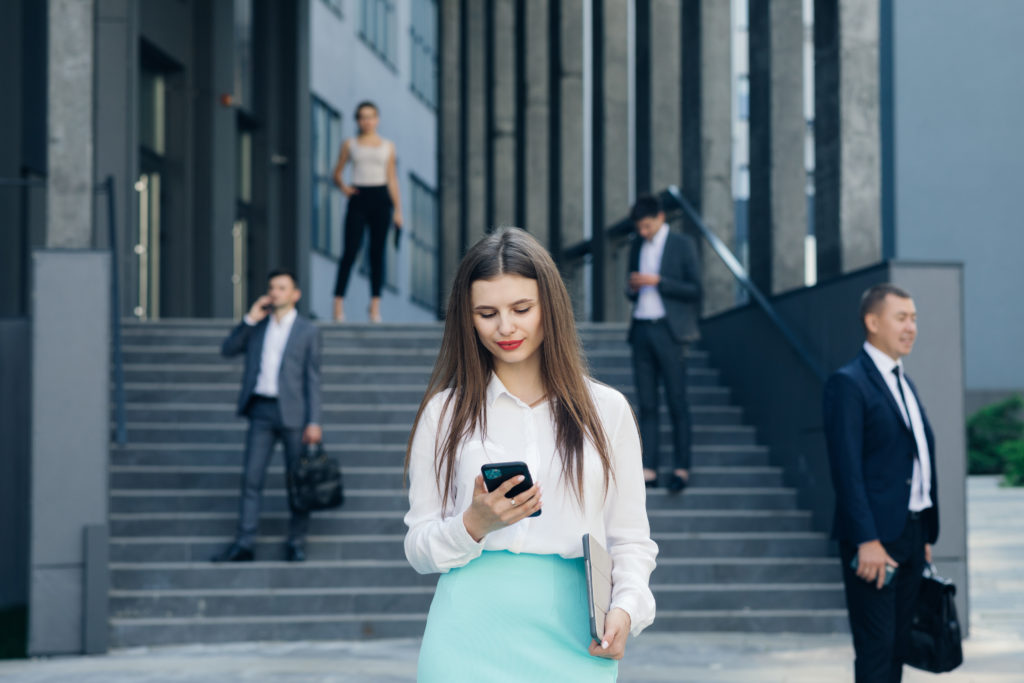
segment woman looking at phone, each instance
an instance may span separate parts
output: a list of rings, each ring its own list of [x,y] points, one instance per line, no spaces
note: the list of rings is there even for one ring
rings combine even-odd
[[[419,659],[419,681],[505,681],[509,680],[614,681],[629,633],[637,634],[653,622],[655,605],[648,583],[658,549],[649,534],[639,436],[632,410],[621,393],[589,378],[566,289],[551,256],[527,232],[506,227],[482,239],[463,258],[453,282],[440,354],[416,418],[406,455],[410,502],[404,551],[419,573],[441,572],[427,622]],[[606,546],[613,561],[613,593],[602,642],[591,640],[581,537],[588,532]],[[505,495],[523,479],[516,476],[489,493],[480,474],[482,465],[507,461],[525,461],[535,485],[510,499]]]
[[[381,322],[380,301],[384,272],[384,258],[387,233],[391,221],[400,230],[403,224],[396,167],[396,153],[394,143],[378,135],[379,113],[376,105],[365,100],[357,106],[356,113],[359,135],[343,142],[333,174],[334,182],[348,199],[344,228],[344,244],[336,281],[333,316],[336,322],[344,321],[344,299],[351,270],[362,244],[364,233],[368,227],[370,232],[369,255],[371,294],[369,316],[370,322]],[[343,175],[344,167],[352,161],[351,184],[345,184]]]

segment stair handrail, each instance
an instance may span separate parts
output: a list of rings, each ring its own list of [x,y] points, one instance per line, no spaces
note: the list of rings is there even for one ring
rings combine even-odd
[[[107,221],[109,245],[111,257],[111,312],[112,358],[114,374],[114,402],[115,418],[114,441],[122,447],[126,442],[125,391],[123,352],[120,307],[118,254],[115,213],[115,183],[113,175],[108,175],[96,190],[105,193],[107,202]]]
[[[740,285],[744,288],[786,340],[801,360],[822,383],[828,377],[820,362],[809,351],[806,345],[782,318],[768,299],[753,282],[742,264],[724,242],[712,232],[692,205],[681,193],[677,186],[671,185],[664,191],[686,215]]]

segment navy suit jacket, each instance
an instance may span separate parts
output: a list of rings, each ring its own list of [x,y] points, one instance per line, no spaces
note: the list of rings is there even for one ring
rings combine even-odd
[[[913,463],[918,454],[913,432],[905,423],[895,398],[869,355],[863,350],[856,358],[830,376],[824,388],[824,425],[836,501],[833,538],[853,544],[877,539],[885,543],[898,539],[904,529],[910,497]],[[904,375],[907,384],[917,400],[925,430],[931,466],[931,498],[934,505],[923,513],[925,542],[934,543],[938,535],[938,499],[934,436],[920,398],[912,382]]]
[[[284,425],[289,428],[300,429],[310,424],[320,424],[320,334],[316,326],[306,318],[297,314],[288,337],[282,357],[278,378],[278,403]],[[245,352],[245,364],[242,384],[238,399],[237,413],[247,417],[249,403],[254,391],[260,370],[263,346],[269,321],[269,316],[255,325],[248,325],[243,321],[236,326],[222,344],[222,353],[226,358]]]
[[[699,337],[698,324],[702,291],[699,264],[696,247],[688,235],[670,232],[665,243],[659,272],[660,281],[657,287],[666,312],[666,320],[673,338],[679,343],[696,341]],[[629,262],[630,273],[639,271],[639,257],[643,239],[634,234],[630,247]],[[639,295],[627,287],[627,297],[635,303]],[[628,339],[632,344],[634,325],[631,321]]]

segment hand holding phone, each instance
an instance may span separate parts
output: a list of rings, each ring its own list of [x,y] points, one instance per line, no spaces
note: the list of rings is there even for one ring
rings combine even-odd
[[[889,586],[897,571],[897,567],[887,563],[885,566],[885,575],[882,586]],[[856,572],[859,566],[859,558],[855,554],[850,564],[851,569]]]
[[[533,481],[527,465],[521,461],[485,464],[480,468],[488,492],[492,492],[505,482],[514,477],[522,475],[524,479],[521,483],[514,486],[506,493],[505,497],[514,501],[516,497],[533,487]],[[540,515],[542,511],[538,510],[529,516],[536,517]]]

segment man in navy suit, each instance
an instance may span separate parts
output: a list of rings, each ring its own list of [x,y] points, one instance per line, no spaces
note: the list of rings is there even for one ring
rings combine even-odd
[[[295,275],[279,269],[268,276],[268,293],[257,299],[247,314],[223,342],[222,354],[227,357],[245,353],[245,366],[237,413],[249,418],[239,520],[235,541],[229,548],[212,558],[214,562],[233,561],[251,561],[258,527],[260,501],[267,468],[276,441],[280,439],[284,448],[286,470],[291,471],[300,456],[304,444],[319,443],[322,437],[320,422],[320,335],[314,324],[298,314],[295,305],[301,297]],[[291,512],[285,557],[290,561],[303,561],[305,557],[305,539],[309,524],[309,513]]]
[[[656,487],[659,461],[659,380],[663,385],[673,428],[673,470],[666,483],[670,492],[680,493],[689,482],[691,439],[691,423],[688,403],[685,353],[688,344],[699,338],[698,323],[701,295],[700,276],[696,248],[690,236],[670,232],[659,198],[647,195],[638,198],[631,212],[638,236],[631,244],[629,259],[630,271],[626,295],[634,303],[628,338],[632,348],[634,376],[638,402],[644,476],[649,488]]]
[[[859,355],[828,378],[823,394],[824,425],[836,501],[833,537],[838,539],[851,629],[855,651],[855,677],[857,682],[899,682],[902,676],[903,656],[925,564],[931,562],[931,549],[939,530],[934,436],[914,384],[903,374],[902,358],[910,353],[916,338],[916,310],[911,295],[892,284],[883,284],[870,287],[861,298],[860,314],[867,338]]]

